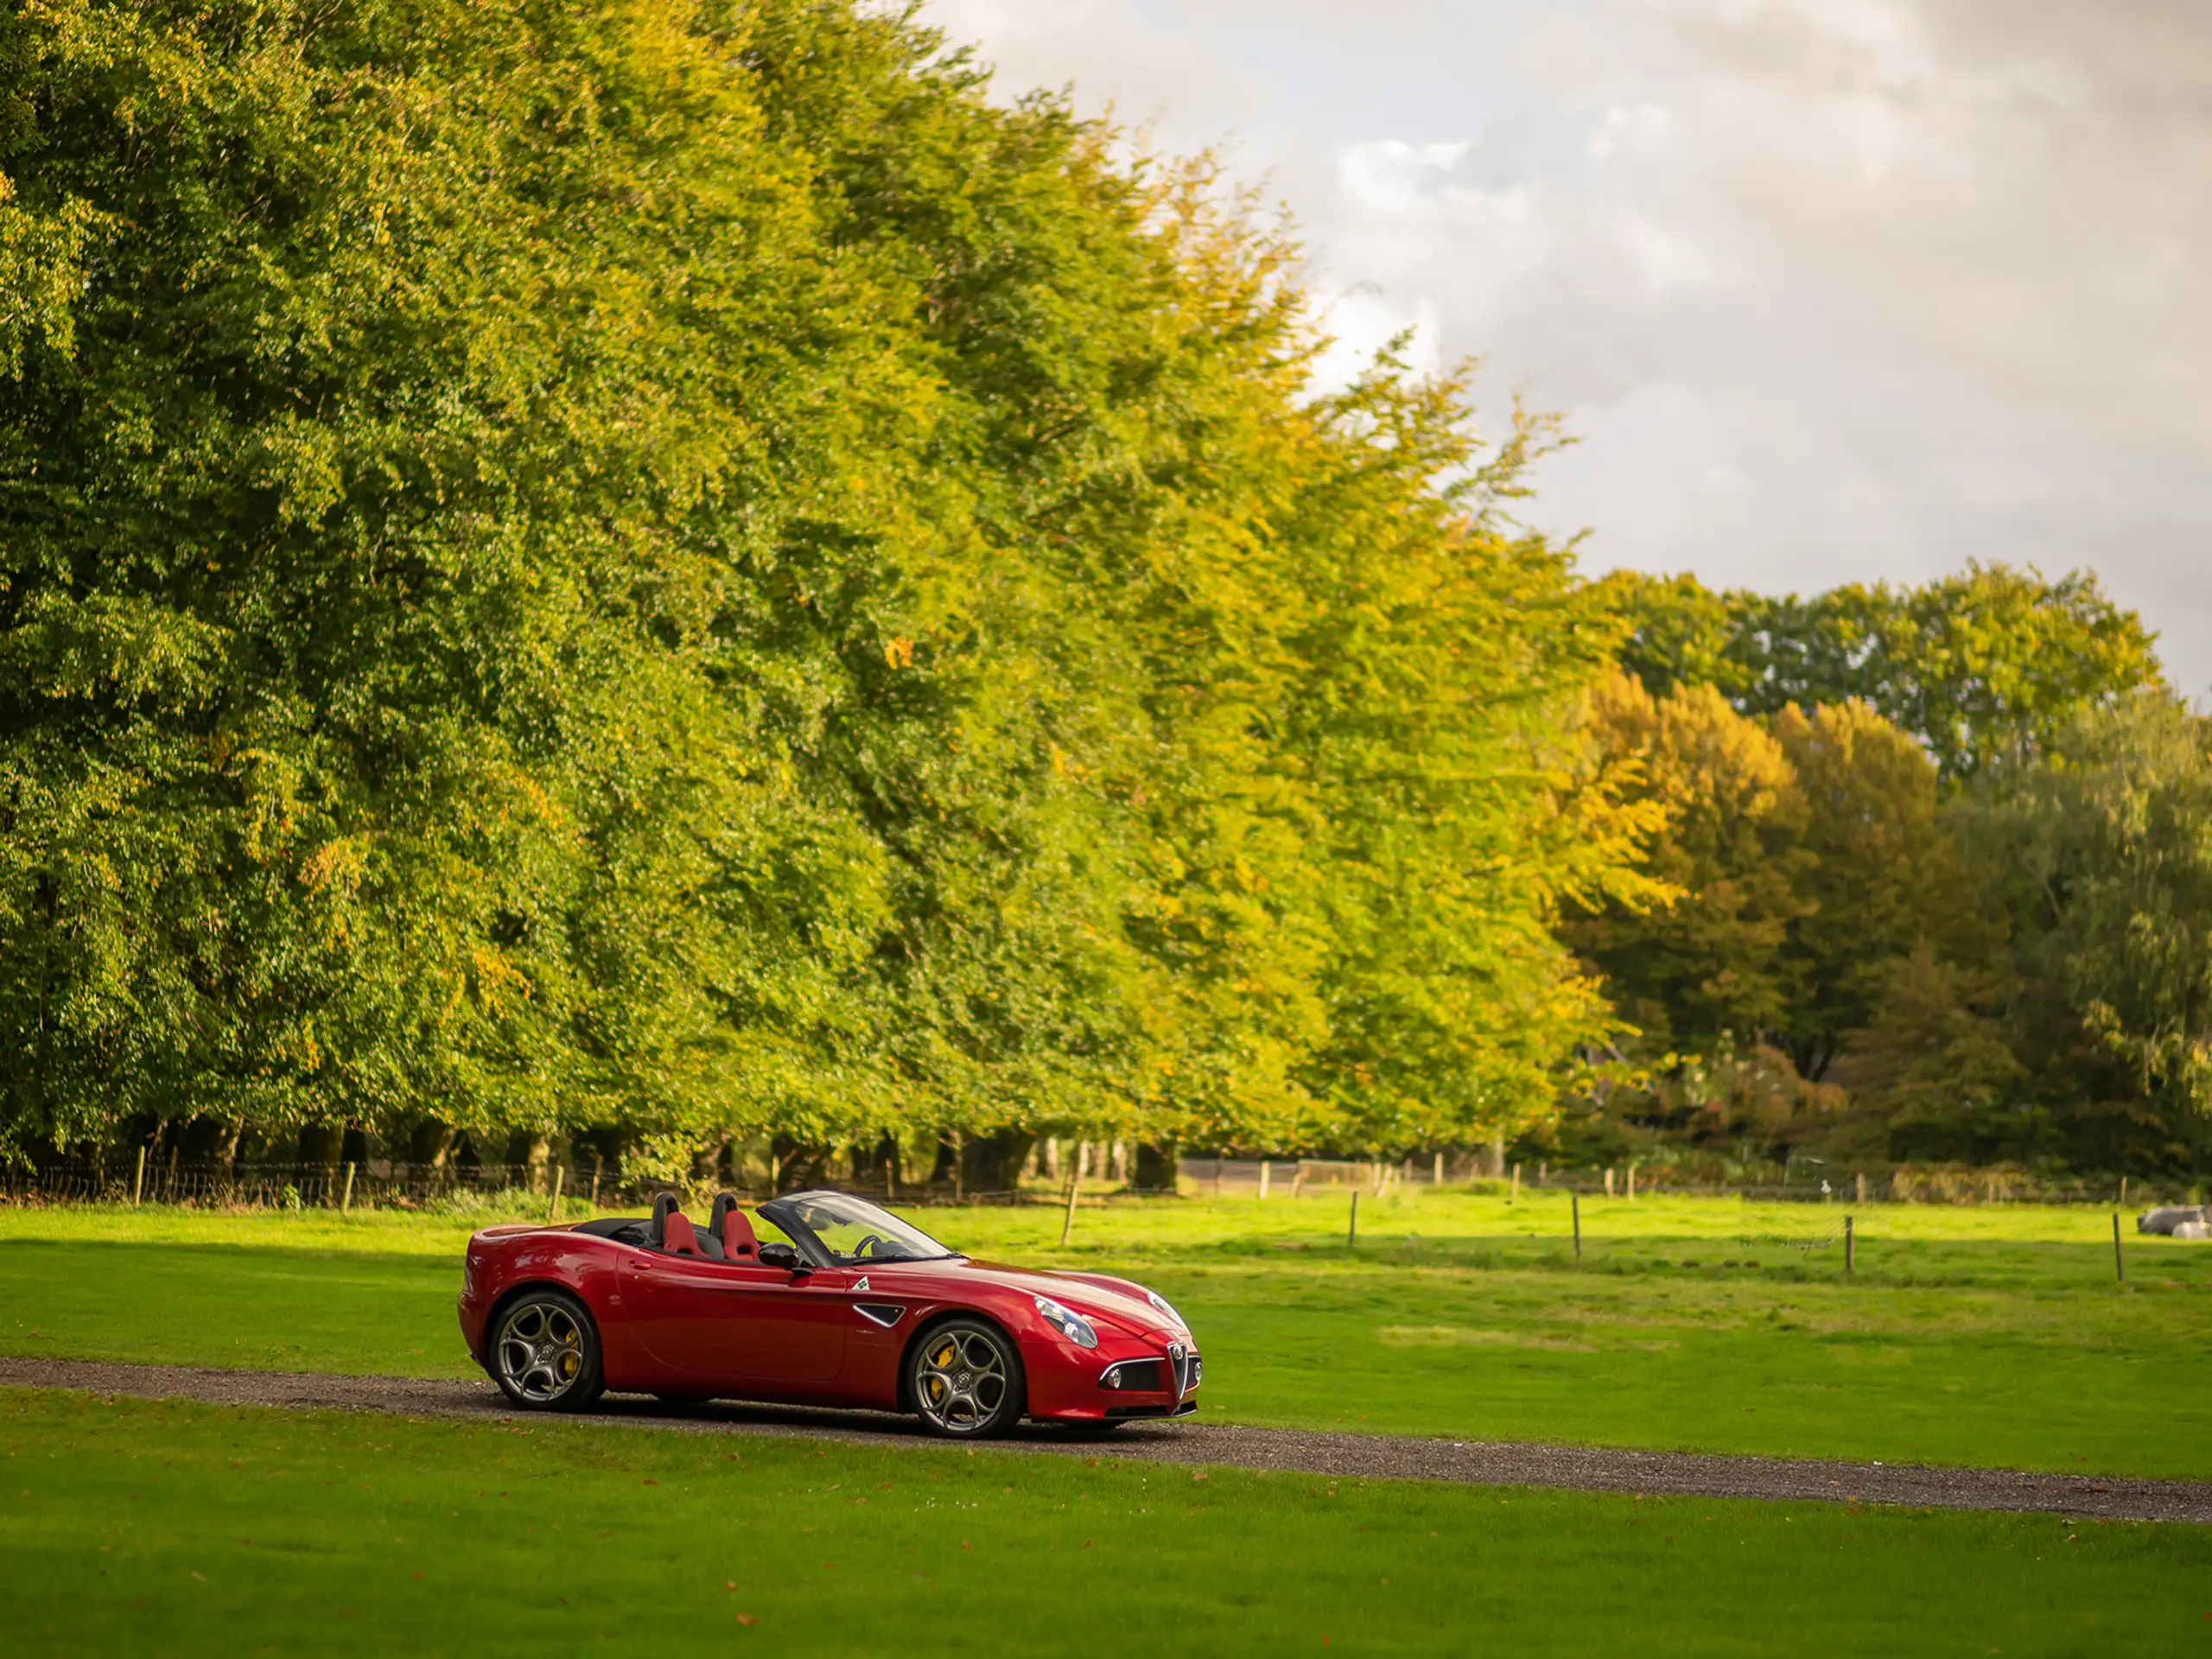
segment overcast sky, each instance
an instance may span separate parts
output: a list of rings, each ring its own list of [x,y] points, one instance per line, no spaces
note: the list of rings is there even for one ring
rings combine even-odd
[[[1410,323],[1428,360],[1483,357],[1482,401],[1502,409],[1514,392],[1565,416],[1582,442],[1547,467],[1533,518],[1548,531],[1590,530],[1586,566],[1694,571],[1709,583],[1808,592],[1849,580],[1918,581],[1979,558],[2094,569],[2158,632],[2169,671],[2192,694],[2212,684],[2212,0],[929,0],[925,16],[997,66],[1000,94],[1061,85],[1175,150],[1224,145],[1296,214],[1345,350],[1368,350]]]

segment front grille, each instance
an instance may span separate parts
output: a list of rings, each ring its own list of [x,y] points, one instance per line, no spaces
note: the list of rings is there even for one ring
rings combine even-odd
[[[1160,1392],[1163,1388],[1160,1361],[1146,1359],[1119,1362],[1107,1367],[1101,1374],[1098,1385],[1103,1389],[1119,1391]]]

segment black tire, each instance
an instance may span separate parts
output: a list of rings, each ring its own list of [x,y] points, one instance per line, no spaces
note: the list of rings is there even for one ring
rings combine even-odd
[[[594,1320],[580,1300],[567,1291],[550,1287],[531,1287],[511,1296],[496,1310],[486,1340],[487,1368],[505,1397],[518,1408],[537,1411],[582,1412],[594,1405],[605,1389],[601,1344]]]
[[[949,1319],[931,1327],[912,1345],[906,1358],[905,1380],[908,1401],[928,1433],[949,1440],[989,1439],[1010,1433],[1026,1412],[1026,1380],[1016,1345],[996,1326],[974,1316]]]

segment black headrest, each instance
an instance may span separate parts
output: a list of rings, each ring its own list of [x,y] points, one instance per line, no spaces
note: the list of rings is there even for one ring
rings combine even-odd
[[[654,1248],[661,1248],[665,1243],[666,1218],[679,1209],[677,1198],[673,1194],[664,1192],[655,1198],[648,1229],[648,1242]]]
[[[734,1194],[726,1192],[716,1194],[710,1211],[709,1232],[719,1241],[722,1238],[725,1225],[724,1218],[729,1211],[737,1208],[740,1202]]]

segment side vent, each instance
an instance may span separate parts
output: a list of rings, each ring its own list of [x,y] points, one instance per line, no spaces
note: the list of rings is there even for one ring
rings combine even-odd
[[[874,1302],[859,1302],[855,1304],[855,1311],[874,1324],[886,1329],[894,1326],[903,1316],[905,1310],[904,1306]]]

